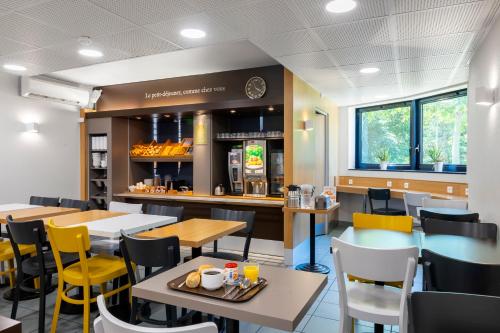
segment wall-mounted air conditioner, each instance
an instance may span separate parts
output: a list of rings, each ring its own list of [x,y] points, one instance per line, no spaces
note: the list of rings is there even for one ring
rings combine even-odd
[[[89,90],[67,84],[61,83],[53,80],[49,80],[37,77],[21,77],[21,96],[31,98],[43,99],[50,101],[82,107],[86,107],[89,103],[90,92]]]

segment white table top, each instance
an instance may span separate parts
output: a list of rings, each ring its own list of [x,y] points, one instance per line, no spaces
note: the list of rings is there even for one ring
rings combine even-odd
[[[8,211],[13,210],[23,209],[41,207],[37,205],[24,204],[20,203],[10,203],[8,204],[0,204],[0,212]]]
[[[90,235],[95,236],[114,239],[118,239],[120,236],[120,230],[124,230],[126,233],[131,234],[162,226],[177,222],[177,218],[170,216],[164,216],[144,214],[126,214],[128,215],[119,216],[87,222],[82,224],[87,226]]]

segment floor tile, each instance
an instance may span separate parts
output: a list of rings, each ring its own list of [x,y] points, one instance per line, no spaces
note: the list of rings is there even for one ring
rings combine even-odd
[[[339,333],[339,321],[320,317],[312,316],[306,325],[303,331],[305,333]]]
[[[336,291],[332,291],[328,290],[322,300],[322,302],[327,303],[335,304],[339,304],[339,293]]]
[[[326,318],[335,320],[339,320],[340,318],[339,309],[339,305],[330,303],[320,302],[320,303],[316,309],[313,314],[314,316]]]

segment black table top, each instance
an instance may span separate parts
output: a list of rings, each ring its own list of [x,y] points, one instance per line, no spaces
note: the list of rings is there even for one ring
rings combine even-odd
[[[443,235],[426,235],[422,232],[416,231],[409,233],[400,232],[376,229],[356,229],[349,226],[340,237],[341,240],[360,246],[371,247],[383,249],[408,247],[411,246],[416,246],[420,249],[427,249],[442,255],[459,260],[478,263],[491,264],[500,265],[500,246],[498,242],[494,242],[466,237],[461,236]]]
[[[474,213],[468,210],[452,208],[420,208],[420,211],[424,210],[427,211],[434,213],[446,215],[464,215],[470,214]]]

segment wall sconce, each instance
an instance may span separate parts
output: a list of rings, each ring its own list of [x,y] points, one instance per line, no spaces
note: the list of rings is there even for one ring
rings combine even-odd
[[[311,120],[306,120],[302,122],[302,129],[306,131],[314,130],[313,129],[313,121]]]
[[[476,103],[477,105],[488,106],[495,104],[495,90],[487,88],[488,87],[479,87],[477,88],[476,89]]]
[[[25,123],[25,132],[30,133],[39,133],[39,124],[35,122]]]

